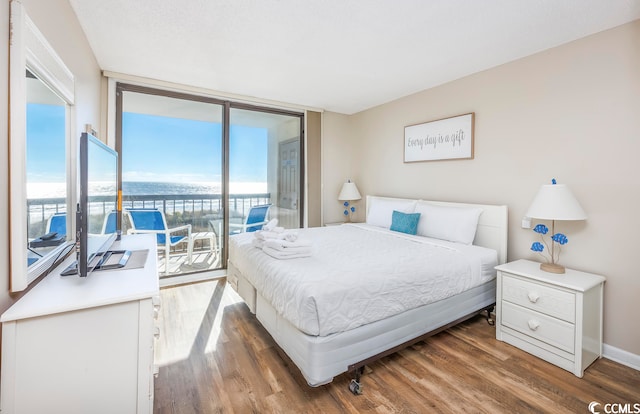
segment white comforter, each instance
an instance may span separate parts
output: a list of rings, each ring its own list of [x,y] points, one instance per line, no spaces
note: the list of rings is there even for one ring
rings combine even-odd
[[[306,334],[322,336],[355,328],[456,294],[494,278],[494,271],[483,272],[483,268],[492,269],[497,263],[497,252],[477,246],[467,246],[423,237],[411,236],[362,224],[351,224],[318,228],[298,229],[300,236],[312,241],[312,255],[306,258],[283,260],[274,259],[252,245],[253,233],[243,233],[230,238],[230,260],[268,302],[286,319]]]

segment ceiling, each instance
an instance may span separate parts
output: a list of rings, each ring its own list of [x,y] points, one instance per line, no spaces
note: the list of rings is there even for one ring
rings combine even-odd
[[[350,114],[572,41],[640,18],[640,0],[264,0],[69,0],[103,70],[150,78],[267,100]]]

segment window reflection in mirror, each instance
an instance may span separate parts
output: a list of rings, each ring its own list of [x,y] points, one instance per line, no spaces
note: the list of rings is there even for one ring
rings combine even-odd
[[[26,147],[27,231],[28,267],[69,239],[67,232],[67,193],[66,160],[66,103],[27,69]]]

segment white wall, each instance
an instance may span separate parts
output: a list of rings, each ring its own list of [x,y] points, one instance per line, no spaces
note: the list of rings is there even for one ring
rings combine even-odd
[[[569,236],[559,260],[565,266],[605,275],[604,340],[609,345],[640,356],[640,331],[632,321],[637,312],[637,302],[640,295],[640,277],[635,260],[640,219],[637,207],[640,201],[640,20],[525,58],[347,117],[335,114],[325,114],[323,131],[325,152],[323,161],[325,221],[338,220],[341,210],[335,207],[341,180],[347,176],[354,178],[363,196],[369,194],[509,205],[509,260],[521,258],[540,259],[529,250],[536,234],[520,227],[521,220],[539,187],[554,178],[570,187],[589,216],[585,222],[561,222],[555,228]],[[475,112],[475,156],[473,160],[403,163],[404,126],[461,114]]]

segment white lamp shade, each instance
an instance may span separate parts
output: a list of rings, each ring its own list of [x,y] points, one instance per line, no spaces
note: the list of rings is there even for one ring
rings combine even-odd
[[[562,184],[553,184],[549,185],[543,185],[538,192],[527,212],[525,216],[545,220],[584,220],[588,217],[585,212],[567,186]]]
[[[349,181],[344,183],[338,197],[338,200],[345,201],[360,200],[361,196],[354,182]]]

